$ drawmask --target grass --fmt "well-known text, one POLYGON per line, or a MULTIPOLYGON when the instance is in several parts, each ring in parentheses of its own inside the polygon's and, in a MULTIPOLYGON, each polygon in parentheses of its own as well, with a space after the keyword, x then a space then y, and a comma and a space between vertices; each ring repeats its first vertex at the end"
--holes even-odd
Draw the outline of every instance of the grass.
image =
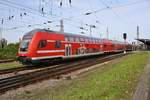
POLYGON ((17 62, 10 62, 6 63, 1 63, 0 66, 0 70, 13 68, 20 67, 23 65, 21 64, 20 64, 17 62))
POLYGON ((11 43, 9 44, 3 48, 0 48, 0 60, 5 59, 16 59, 17 54, 19 46, 19 43, 14 43, 16 44, 11 43))
MULTIPOLYGON (((113 62, 101 67, 102 68, 97 69, 86 74, 77 79, 71 80, 71 82, 63 82, 63 81, 57 86, 45 89, 46 90, 40 90, 40 92, 34 91, 30 94, 23 94, 19 97, 26 99, 25 100, 72 100, 132 100, 132 96, 138 81, 139 77, 143 71, 145 65, 147 60, 150 55, 148 52, 139 52, 124 57, 116 61, 113 62)), ((17 100, 17 98, 14 99, 17 100)))
MULTIPOLYGON (((11 43, 9 44, 3 48, 0 48, 0 60, 9 59, 16 59, 18 51, 19 45, 19 43, 11 43)), ((10 62, 8 63, 0 63, 0 70, 12 68, 19 67, 22 65, 17 62, 10 62)))
MULTIPOLYGON (((109 69, 106 70, 102 72, 101 71, 97 71, 92 73, 87 77, 83 80, 79 80, 74 84, 68 88, 67 86, 65 90, 64 93, 62 93, 56 92, 53 96, 54 100, 96 100, 118 100, 122 99, 127 100, 132 100, 132 93, 134 90, 138 80, 139 76, 143 70, 143 68, 148 57, 149 56, 148 53, 135 53, 137 54, 130 55, 121 61, 120 62, 120 63, 113 65, 108 65, 109 69)), ((52 96, 50 90, 49 94, 42 96, 43 100, 52 96)))

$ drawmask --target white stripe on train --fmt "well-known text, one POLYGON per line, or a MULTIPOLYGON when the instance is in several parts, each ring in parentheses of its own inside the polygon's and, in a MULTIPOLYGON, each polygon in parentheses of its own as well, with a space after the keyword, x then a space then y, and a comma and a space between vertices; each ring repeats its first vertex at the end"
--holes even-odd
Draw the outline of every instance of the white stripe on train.
MULTIPOLYGON (((64 56, 64 55, 56 55, 56 56, 43 56, 43 57, 33 57, 31 58, 32 60, 42 60, 42 59, 60 58, 60 57, 64 59, 68 59, 68 58, 77 58, 77 57, 82 57, 83 56, 99 55, 99 54, 102 54, 109 51, 96 52, 96 53, 80 54, 80 55, 69 55, 69 56, 64 56)), ((110 50, 114 52, 120 52, 120 51, 124 51, 124 50, 110 50)), ((110 52, 110 51, 109 52, 110 52)))
POLYGON ((65 52, 64 48, 63 50, 38 50, 37 53, 53 53, 58 52, 56 53, 61 52, 65 52))

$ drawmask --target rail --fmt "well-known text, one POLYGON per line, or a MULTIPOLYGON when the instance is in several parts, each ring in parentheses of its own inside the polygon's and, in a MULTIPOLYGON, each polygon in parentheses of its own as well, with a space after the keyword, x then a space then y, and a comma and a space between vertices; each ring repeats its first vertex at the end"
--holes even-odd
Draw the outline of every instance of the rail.
POLYGON ((36 82, 51 78, 58 78, 60 75, 69 73, 76 70, 82 69, 86 67, 91 67, 89 66, 95 65, 99 63, 102 63, 116 58, 124 56, 124 54, 114 54, 116 55, 111 55, 103 57, 100 57, 88 59, 82 61, 72 62, 64 63, 66 64, 54 65, 54 66, 43 69, 36 71, 24 74, 18 75, 15 76, 2 79, 0 79, 0 92, 1 94, 11 89, 13 89, 23 86, 30 84, 32 84, 36 82))

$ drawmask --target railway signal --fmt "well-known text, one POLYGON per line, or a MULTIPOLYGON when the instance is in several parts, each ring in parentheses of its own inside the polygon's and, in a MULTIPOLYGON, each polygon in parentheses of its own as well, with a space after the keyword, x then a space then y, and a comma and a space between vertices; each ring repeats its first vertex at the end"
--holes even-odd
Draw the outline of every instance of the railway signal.
POLYGON ((127 37, 127 33, 123 33, 123 38, 125 41, 127 37))
POLYGON ((126 53, 126 45, 127 33, 123 33, 124 45, 125 43, 124 48, 124 53, 126 53))

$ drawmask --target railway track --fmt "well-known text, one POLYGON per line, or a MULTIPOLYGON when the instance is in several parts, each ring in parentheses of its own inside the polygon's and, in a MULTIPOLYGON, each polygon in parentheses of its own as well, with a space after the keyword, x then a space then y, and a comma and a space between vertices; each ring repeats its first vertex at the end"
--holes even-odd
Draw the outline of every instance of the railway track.
POLYGON ((30 84, 32 84, 39 81, 51 78, 57 78, 61 75, 69 73, 73 71, 78 70, 83 68, 93 66, 91 65, 96 65, 96 64, 105 62, 113 59, 116 58, 123 56, 125 54, 114 54, 116 55, 112 55, 103 57, 98 58, 100 57, 85 60, 81 61, 72 62, 68 62, 64 64, 56 65, 43 69, 37 71, 31 72, 25 74, 17 75, 15 76, 2 79, 0 79, 0 92, 1 94, 9 90, 17 88, 23 86, 30 84))
POLYGON ((28 70, 33 68, 30 68, 26 66, 23 67, 13 68, 0 70, 0 75, 5 74, 11 73, 15 73, 19 71, 28 70))
POLYGON ((24 67, 13 68, 0 70, 0 75, 8 74, 21 72, 22 70, 22 72, 25 71, 29 71, 36 70, 48 67, 51 67, 49 66, 43 66, 45 67, 41 66, 40 67, 32 66, 22 66, 24 67))
POLYGON ((0 63, 4 63, 16 61, 13 59, 8 59, 6 60, 0 60, 0 63))
MULTIPOLYGON (((36 70, 37 68, 37 70, 41 68, 50 67, 50 65, 41 65, 37 67, 38 66, 29 65, 31 66, 27 65, 23 65, 16 68, 14 68, 4 69, 0 70, 0 75, 8 74, 13 73, 17 73, 23 71, 32 70, 36 70)), ((56 63, 51 63, 51 66, 54 65, 58 64, 56 63)))

